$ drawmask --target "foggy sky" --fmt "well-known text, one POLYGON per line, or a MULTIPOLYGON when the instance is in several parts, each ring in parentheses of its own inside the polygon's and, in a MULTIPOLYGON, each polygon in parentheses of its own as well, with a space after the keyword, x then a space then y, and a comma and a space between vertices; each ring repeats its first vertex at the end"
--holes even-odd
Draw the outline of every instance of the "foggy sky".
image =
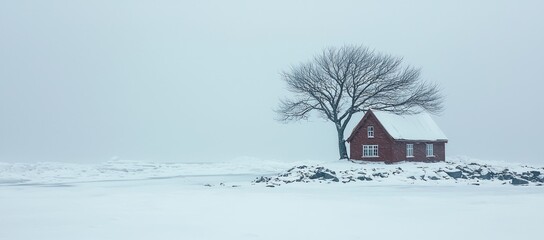
POLYGON ((347 44, 361 44, 382 52, 404 57, 406 63, 422 69, 422 79, 440 84, 446 99, 444 113, 434 118, 448 137, 447 156, 463 155, 490 160, 544 163, 541 151, 544 116, 542 92, 544 61, 544 4, 538 1, 200 1, 1 1, 0 6, 0 161, 52 161, 85 162, 106 161, 113 157, 132 160, 175 161, 221 161, 247 156, 263 159, 305 160, 338 158, 334 125, 321 119, 288 124, 277 123, 274 111, 279 99, 289 95, 278 73, 292 65, 308 60, 325 47, 347 44))

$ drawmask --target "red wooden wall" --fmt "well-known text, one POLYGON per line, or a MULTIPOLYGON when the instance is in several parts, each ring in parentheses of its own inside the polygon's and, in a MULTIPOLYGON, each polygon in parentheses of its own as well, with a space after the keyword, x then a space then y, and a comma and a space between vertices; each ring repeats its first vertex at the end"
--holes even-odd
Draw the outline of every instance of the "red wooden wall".
POLYGON ((350 144, 350 159, 356 160, 377 161, 389 163, 401 161, 419 161, 426 162, 445 161, 445 142, 406 141, 404 140, 394 140, 387 132, 379 122, 377 118, 369 110, 354 130, 355 132, 348 140, 350 144), (363 157, 363 145, 378 145, 378 153, 379 157, 363 157), (406 156, 406 143, 414 144, 414 157, 408 158, 406 156), (426 143, 433 143, 433 147, 434 157, 426 157, 426 143), (374 126, 374 138, 368 138, 367 133, 367 126, 374 126))

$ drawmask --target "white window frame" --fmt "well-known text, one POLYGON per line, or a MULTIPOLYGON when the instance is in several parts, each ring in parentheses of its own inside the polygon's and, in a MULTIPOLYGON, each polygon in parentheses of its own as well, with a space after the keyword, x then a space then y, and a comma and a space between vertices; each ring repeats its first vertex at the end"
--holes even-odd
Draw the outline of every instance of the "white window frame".
POLYGON ((409 158, 413 158, 414 156, 414 144, 406 144, 406 157, 409 158))
POLYGON ((374 127, 372 126, 368 126, 367 129, 367 137, 370 138, 374 138, 374 127))
POLYGON ((429 157, 434 157, 434 144, 426 144, 426 156, 429 157))
POLYGON ((379 157, 379 146, 377 145, 363 145, 363 157, 370 158, 375 157, 379 157))

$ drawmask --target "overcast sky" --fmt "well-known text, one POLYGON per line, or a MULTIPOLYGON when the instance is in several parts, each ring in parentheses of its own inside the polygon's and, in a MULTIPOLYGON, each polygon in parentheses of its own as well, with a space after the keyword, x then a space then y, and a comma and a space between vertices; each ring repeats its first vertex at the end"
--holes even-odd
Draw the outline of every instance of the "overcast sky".
POLYGON ((422 69, 422 79, 440 84, 446 99, 444 113, 434 118, 449 138, 447 156, 463 155, 490 160, 543 163, 544 110, 542 97, 544 61, 544 4, 540 1, 100 1, 18 1, 0 1, 0 161, 47 161, 92 162, 106 161, 116 156, 122 159, 165 161, 216 161, 248 156, 262 159, 321 160, 338 158, 334 125, 321 119, 291 124, 276 123, 273 110, 281 97, 289 96, 278 73, 292 65, 308 60, 325 47, 358 44, 405 58, 406 63, 422 69))

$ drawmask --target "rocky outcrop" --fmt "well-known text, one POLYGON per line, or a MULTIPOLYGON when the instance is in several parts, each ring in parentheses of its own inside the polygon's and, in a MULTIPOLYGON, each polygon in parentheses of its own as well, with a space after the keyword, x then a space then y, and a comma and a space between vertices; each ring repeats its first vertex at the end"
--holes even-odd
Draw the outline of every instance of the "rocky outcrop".
POLYGON ((263 176, 258 178, 253 181, 254 184, 265 184, 268 186, 279 186, 283 184, 298 183, 308 183, 312 182, 323 183, 342 183, 365 182, 384 182, 398 180, 409 183, 425 182, 430 181, 439 183, 442 182, 449 182, 474 185, 480 185, 487 182, 489 183, 493 182, 501 184, 522 185, 531 185, 542 186, 544 182, 544 171, 540 169, 528 167, 521 167, 521 171, 516 171, 501 167, 484 164, 474 163, 463 164, 463 163, 446 162, 438 164, 414 164, 412 163, 398 164, 393 167, 390 165, 381 165, 384 167, 368 167, 363 164, 353 164, 353 168, 336 171, 322 166, 308 166, 306 165, 296 166, 276 176, 267 177, 263 176))

